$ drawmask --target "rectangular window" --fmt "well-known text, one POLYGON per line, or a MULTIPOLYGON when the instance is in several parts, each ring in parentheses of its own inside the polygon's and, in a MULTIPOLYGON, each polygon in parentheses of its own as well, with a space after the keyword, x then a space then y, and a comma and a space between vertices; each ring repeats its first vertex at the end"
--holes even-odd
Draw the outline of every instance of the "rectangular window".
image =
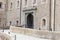
POLYGON ((2 8, 2 2, 0 2, 0 8, 2 8))

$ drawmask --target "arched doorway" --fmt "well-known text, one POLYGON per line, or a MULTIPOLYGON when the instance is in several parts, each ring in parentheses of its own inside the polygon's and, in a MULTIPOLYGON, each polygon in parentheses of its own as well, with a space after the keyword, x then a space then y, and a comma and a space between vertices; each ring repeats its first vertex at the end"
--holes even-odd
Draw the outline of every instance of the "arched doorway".
POLYGON ((31 14, 30 13, 27 17, 27 28, 33 28, 33 15, 31 14))

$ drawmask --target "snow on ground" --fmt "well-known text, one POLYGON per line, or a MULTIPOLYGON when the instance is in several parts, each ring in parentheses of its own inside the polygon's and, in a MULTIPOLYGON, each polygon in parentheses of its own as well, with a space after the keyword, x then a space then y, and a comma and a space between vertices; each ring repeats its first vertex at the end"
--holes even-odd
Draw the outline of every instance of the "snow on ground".
MULTIPOLYGON (((12 40, 48 40, 48 39, 37 38, 32 36, 24 35, 23 34, 12 33, 12 32, 10 32, 10 30, 4 30, 4 33, 6 33, 8 35, 12 37, 12 40), (10 32, 10 33, 9 32, 10 32)), ((3 32, 3 30, 0 30, 0 32, 3 32)))

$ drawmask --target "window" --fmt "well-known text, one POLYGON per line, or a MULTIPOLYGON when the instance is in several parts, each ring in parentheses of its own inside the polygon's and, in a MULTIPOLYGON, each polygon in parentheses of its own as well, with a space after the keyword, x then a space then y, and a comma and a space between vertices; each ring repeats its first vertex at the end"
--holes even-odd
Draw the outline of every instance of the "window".
POLYGON ((12 22, 10 20, 10 26, 12 22))
POLYGON ((9 8, 12 8, 12 1, 11 3, 11 7, 9 8))
POLYGON ((18 24, 18 21, 15 22, 18 24))
POLYGON ((17 1, 17 8, 19 5, 19 1, 17 1))
POLYGON ((0 21, 1 23, 1 19, 0 17, 0 21))
POLYGON ((25 0, 25 5, 27 5, 27 0, 25 0))
POLYGON ((18 27, 18 21, 16 21, 17 25, 18 27))
POLYGON ((33 0, 33 4, 37 3, 36 2, 36 0, 33 0))
POLYGON ((0 8, 2 8, 2 2, 0 2, 0 8))
POLYGON ((47 25, 46 24, 46 20, 44 18, 43 20, 43 26, 47 25))

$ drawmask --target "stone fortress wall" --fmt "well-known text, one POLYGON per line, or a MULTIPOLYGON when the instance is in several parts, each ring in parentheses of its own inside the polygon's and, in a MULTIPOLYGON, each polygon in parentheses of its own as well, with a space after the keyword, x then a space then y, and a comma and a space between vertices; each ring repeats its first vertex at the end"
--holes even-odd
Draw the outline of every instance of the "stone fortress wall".
MULTIPOLYGON (((27 18, 30 13, 33 16, 33 27, 34 29, 49 30, 51 29, 53 31, 55 30, 55 31, 59 31, 60 30, 60 22, 59 21, 60 21, 60 15, 59 14, 60 14, 60 11, 59 10, 60 10, 60 0, 56 0, 54 1, 54 0, 36 0, 36 3, 35 4, 33 4, 34 1, 33 0, 27 0, 27 5, 25 5, 25 0, 22 0, 22 2, 21 2, 21 0, 0 0, 4 4, 2 5, 2 9, 0 9, 0 18, 1 18, 0 27, 4 28, 3 27, 6 27, 7 28, 6 26, 20 26, 20 25, 27 25, 27 18), (45 20, 45 25, 44 25, 44 20, 45 20), (54 2, 56 3, 54 4, 54 2), (22 4, 21 4, 22 3, 22 4)), ((25 27, 26 27, 26 26, 25 27)))
POLYGON ((56 40, 60 40, 60 32, 46 31, 48 30, 43 31, 45 30, 39 30, 26 28, 22 28, 13 26, 11 26, 10 31, 14 33, 17 33, 27 35, 36 37, 41 38, 45 39, 43 38, 47 39, 56 40))
POLYGON ((59 9, 60 11, 60 1, 58 0, 36 0, 36 2, 37 3, 33 4, 34 0, 27 0, 27 4, 25 5, 26 0, 22 0, 22 3, 21 0, 8 0, 8 6, 7 19, 7 26, 17 26, 24 25, 26 27, 27 24, 28 26, 27 21, 30 21, 26 19, 28 18, 26 17, 28 17, 30 13, 33 17, 33 21, 32 25, 34 26, 31 26, 35 29, 48 30, 52 31, 50 30, 55 31, 53 30, 58 31, 60 30, 60 21, 59 23, 60 19, 60 14, 59 16, 60 12, 59 9), (12 6, 12 8, 10 7, 12 6), (19 2, 18 3, 18 1, 19 1, 19 2), (12 5, 11 4, 12 2, 12 5))

